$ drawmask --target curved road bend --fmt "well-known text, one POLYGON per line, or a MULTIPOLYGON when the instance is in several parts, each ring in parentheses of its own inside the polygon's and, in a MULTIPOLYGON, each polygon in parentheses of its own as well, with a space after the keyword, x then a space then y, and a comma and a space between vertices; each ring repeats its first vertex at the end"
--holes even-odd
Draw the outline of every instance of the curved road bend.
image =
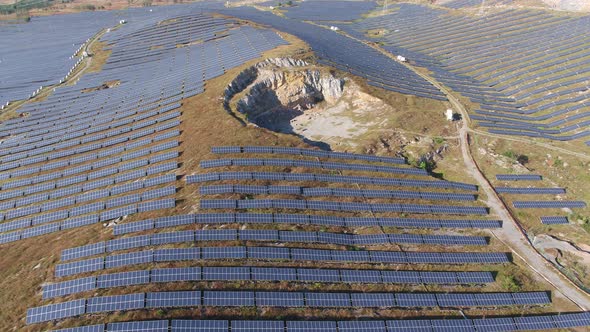
POLYGON ((581 309, 590 310, 590 295, 573 283, 539 253, 532 245, 518 224, 509 211, 478 167, 470 152, 468 132, 472 130, 468 127, 469 118, 468 113, 463 104, 435 79, 417 70, 408 63, 397 61, 392 54, 370 43, 351 36, 344 32, 340 31, 345 36, 367 45, 396 61, 426 80, 442 91, 447 97, 452 106, 462 114, 463 120, 459 132, 461 151, 466 169, 477 182, 480 188, 486 193, 487 199, 486 203, 492 212, 496 214, 503 222, 502 229, 490 232, 511 250, 513 254, 521 259, 536 273, 554 287, 555 291, 571 301, 581 309))

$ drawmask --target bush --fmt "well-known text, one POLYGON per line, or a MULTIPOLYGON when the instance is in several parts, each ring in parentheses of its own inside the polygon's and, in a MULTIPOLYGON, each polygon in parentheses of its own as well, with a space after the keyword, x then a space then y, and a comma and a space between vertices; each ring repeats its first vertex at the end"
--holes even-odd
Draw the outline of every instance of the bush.
POLYGON ((511 159, 516 160, 518 156, 514 151, 510 150, 506 151, 501 154, 506 157, 511 159))
POLYGON ((499 282, 502 288, 507 291, 513 292, 517 292, 521 290, 521 285, 519 281, 512 275, 501 275, 497 277, 499 282))
POLYGON ((437 137, 439 136, 436 137, 433 139, 436 144, 443 144, 445 141, 445 139, 441 137, 437 137))

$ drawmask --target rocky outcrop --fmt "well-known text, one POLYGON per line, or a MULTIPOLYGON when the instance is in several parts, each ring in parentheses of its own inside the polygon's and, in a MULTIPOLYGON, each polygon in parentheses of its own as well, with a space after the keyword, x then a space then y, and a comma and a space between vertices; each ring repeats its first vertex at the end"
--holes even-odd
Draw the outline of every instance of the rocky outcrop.
POLYGON ((272 58, 259 63, 241 72, 228 86, 225 91, 225 105, 227 110, 231 112, 230 101, 235 95, 245 92, 244 96, 239 99, 236 104, 236 110, 244 114, 251 123, 274 130, 285 132, 289 132, 288 123, 294 117, 322 102, 333 104, 342 96, 344 85, 344 80, 316 69, 309 68, 309 64, 301 60, 286 58, 272 58))

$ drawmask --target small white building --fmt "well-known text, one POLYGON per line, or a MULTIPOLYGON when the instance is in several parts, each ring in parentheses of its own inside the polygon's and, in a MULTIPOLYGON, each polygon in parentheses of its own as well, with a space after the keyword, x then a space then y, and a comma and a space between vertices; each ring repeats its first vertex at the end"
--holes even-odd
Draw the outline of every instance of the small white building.
POLYGON ((330 29, 333 31, 339 31, 340 29, 336 26, 330 26, 330 29))
POLYGON ((446 117, 447 120, 449 121, 453 121, 453 110, 451 109, 447 109, 445 113, 446 117))
POLYGON ((397 55, 396 59, 398 60, 396 61, 403 62, 407 62, 407 60, 404 56, 398 55, 397 55))
POLYGON ((119 21, 119 24, 126 24, 127 23, 126 20, 123 19, 119 21))

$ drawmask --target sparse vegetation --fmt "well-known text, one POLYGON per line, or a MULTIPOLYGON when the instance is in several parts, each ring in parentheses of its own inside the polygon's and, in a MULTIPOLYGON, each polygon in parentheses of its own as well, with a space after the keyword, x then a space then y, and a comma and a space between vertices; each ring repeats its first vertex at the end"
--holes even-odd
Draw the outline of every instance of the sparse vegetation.
POLYGON ((516 278, 515 276, 502 274, 503 275, 499 275, 497 279, 501 286, 505 291, 516 292, 521 291, 522 288, 520 283, 516 278))

